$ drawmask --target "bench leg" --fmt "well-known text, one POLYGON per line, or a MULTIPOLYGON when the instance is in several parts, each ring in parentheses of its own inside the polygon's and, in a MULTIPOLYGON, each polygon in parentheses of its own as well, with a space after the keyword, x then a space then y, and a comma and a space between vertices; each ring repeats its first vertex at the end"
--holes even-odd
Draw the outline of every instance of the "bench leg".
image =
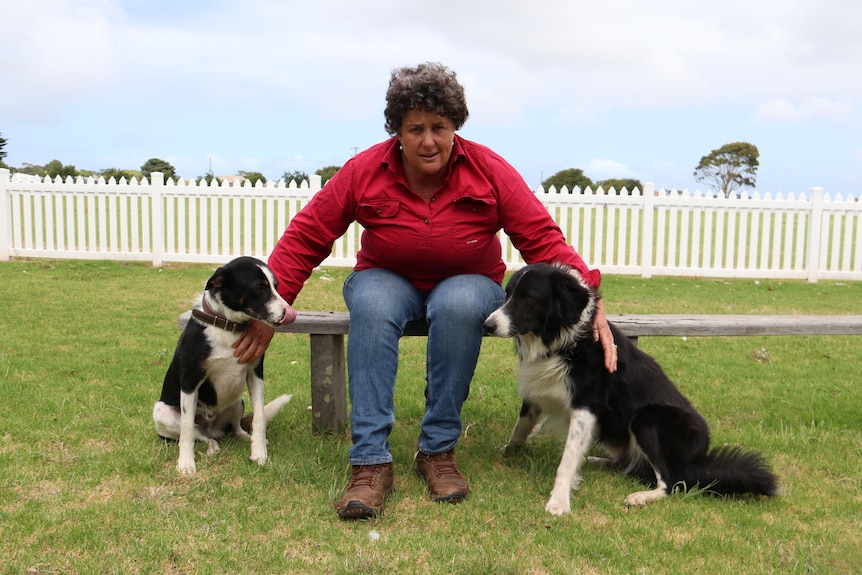
POLYGON ((325 335, 310 334, 312 423, 314 433, 340 433, 346 425, 347 417, 347 401, 344 350, 344 336, 339 334, 325 335))

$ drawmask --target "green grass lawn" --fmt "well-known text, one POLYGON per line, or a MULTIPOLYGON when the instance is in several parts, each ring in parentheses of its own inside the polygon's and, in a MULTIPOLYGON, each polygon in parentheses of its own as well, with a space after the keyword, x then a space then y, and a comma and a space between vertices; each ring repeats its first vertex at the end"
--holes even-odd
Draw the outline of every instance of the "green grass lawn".
MULTIPOLYGON (((411 462, 423 410, 424 338, 403 339, 392 447, 396 466, 395 487, 384 516, 369 522, 340 522, 332 507, 347 482, 349 436, 325 437, 311 435, 308 336, 279 334, 267 355, 267 398, 290 392, 295 398, 268 428, 270 462, 262 468, 249 461, 249 445, 230 438, 212 458, 197 448, 198 474, 184 478, 175 473, 177 447, 157 439, 150 414, 178 336, 176 318, 202 288, 213 267, 200 265, 153 267, 137 263, 36 260, 0 263, 3 312, 0 327, 0 573, 313 573, 505 574, 804 573, 862 573, 862 376, 862 340, 858 337, 642 338, 639 345, 655 357, 711 424, 715 443, 735 443, 763 451, 780 477, 784 494, 774 499, 724 500, 680 493, 642 509, 625 508, 623 498, 640 487, 632 480, 586 465, 581 490, 572 495, 573 514, 558 519, 543 511, 562 448, 561 439, 541 435, 516 455, 501 453, 519 409, 512 342, 487 338, 463 417, 465 426, 457 459, 474 489, 468 501, 456 506, 432 503, 411 462), (768 361, 753 353, 766 349, 768 361)), ((603 288, 608 313, 862 313, 862 283, 606 277, 603 288)), ((298 309, 343 310, 340 289, 347 270, 331 268, 315 272, 296 304, 298 309)))

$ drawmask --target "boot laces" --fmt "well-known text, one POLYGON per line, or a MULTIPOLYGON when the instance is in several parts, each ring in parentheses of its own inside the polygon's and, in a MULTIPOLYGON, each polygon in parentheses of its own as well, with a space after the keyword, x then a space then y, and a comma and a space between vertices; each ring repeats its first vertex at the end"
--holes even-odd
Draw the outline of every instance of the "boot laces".
POLYGON ((435 473, 438 477, 442 477, 446 475, 460 475, 452 454, 447 452, 428 458, 433 461, 434 465, 435 473))
POLYGON ((365 487, 374 488, 375 480, 378 474, 378 466, 358 466, 353 470, 348 488, 351 489, 358 487, 365 487))

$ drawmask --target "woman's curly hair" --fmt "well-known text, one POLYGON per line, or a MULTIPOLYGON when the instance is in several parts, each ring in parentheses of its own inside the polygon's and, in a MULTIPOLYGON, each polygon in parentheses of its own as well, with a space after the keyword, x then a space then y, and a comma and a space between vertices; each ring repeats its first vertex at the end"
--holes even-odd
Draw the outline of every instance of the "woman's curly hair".
POLYGON ((469 115, 463 88, 456 79, 456 73, 440 63, 427 62, 414 67, 404 67, 393 70, 386 96, 386 107, 384 111, 386 132, 393 136, 397 134, 407 113, 414 109, 432 112, 448 118, 453 122, 456 130, 460 129, 466 121, 469 115))

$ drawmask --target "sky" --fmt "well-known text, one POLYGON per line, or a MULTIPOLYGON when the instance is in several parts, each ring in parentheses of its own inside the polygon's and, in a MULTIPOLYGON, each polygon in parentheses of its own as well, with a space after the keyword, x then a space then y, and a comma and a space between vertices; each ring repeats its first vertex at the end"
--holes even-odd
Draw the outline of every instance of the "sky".
POLYGON ((579 167, 590 179, 632 178, 668 189, 707 190, 692 174, 702 157, 730 142, 751 142, 760 150, 757 191, 797 195, 819 186, 831 195, 862 197, 862 3, 858 0, 601 0, 438 0, 428 3, 381 0, 0 0, 0 134, 6 141, 7 165, 45 164, 54 159, 81 169, 137 169, 151 157, 169 161, 182 178, 255 171, 277 180, 283 173, 343 165, 355 152, 386 139, 383 115, 385 93, 392 69, 427 61, 441 62, 455 71, 465 88, 470 116, 459 135, 489 146, 509 161, 533 188, 560 170, 579 167))

